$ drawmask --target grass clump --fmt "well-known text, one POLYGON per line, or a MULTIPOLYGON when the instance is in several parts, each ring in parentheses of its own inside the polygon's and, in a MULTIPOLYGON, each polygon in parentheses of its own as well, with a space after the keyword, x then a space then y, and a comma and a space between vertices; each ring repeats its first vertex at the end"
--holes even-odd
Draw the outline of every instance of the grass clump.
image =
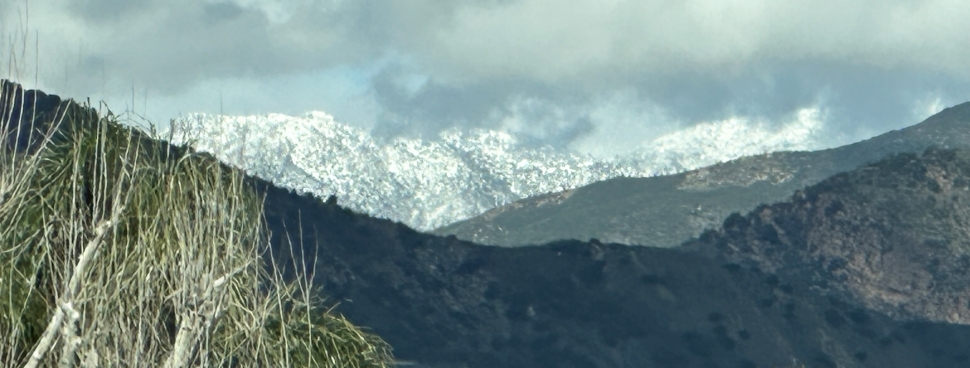
POLYGON ((262 200, 243 180, 243 174, 212 159, 183 149, 174 150, 140 131, 122 127, 112 113, 98 114, 88 106, 66 101, 40 114, 26 104, 35 99, 19 88, 3 88, 0 110, 0 232, 0 366, 96 367, 101 366, 220 366, 257 367, 272 366, 385 367, 392 365, 391 348, 378 337, 367 333, 322 306, 306 281, 284 282, 279 274, 270 274, 260 260, 269 239, 262 216, 262 200), (36 151, 23 151, 10 137, 31 137, 40 129, 42 139, 28 142, 36 151))

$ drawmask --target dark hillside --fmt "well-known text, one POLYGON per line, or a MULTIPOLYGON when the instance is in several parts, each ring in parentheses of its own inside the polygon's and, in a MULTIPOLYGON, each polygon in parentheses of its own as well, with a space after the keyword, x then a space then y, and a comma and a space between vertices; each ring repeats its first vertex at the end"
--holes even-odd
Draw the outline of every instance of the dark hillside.
POLYGON ((678 250, 571 241, 532 247, 510 248, 481 246, 459 240, 422 234, 396 223, 368 217, 256 181, 260 191, 267 193, 266 212, 271 227, 280 229, 285 222, 292 233, 302 218, 304 251, 316 262, 315 282, 349 319, 369 327, 392 344, 398 357, 424 367, 780 367, 790 365, 793 357, 811 367, 963 367, 970 363, 970 326, 915 322, 894 322, 882 314, 868 311, 838 296, 828 297, 816 292, 813 280, 762 271, 759 267, 741 266, 678 250))
POLYGON ((794 195, 789 201, 759 208, 747 216, 733 215, 725 221, 723 229, 706 233, 699 239, 684 246, 689 249, 701 251, 721 261, 753 266, 791 278, 811 280, 823 292, 851 300, 899 318, 952 322, 970 324, 970 152, 961 150, 928 150, 922 154, 900 154, 853 171, 837 175, 794 195))
POLYGON ((51 133, 53 143, 63 142, 69 134, 70 124, 59 124, 61 130, 53 132, 54 127, 59 125, 54 122, 75 120, 90 121, 97 121, 97 112, 93 110, 84 108, 67 100, 62 100, 58 95, 49 95, 39 90, 25 90, 18 84, 5 80, 0 80, 0 113, 0 121, 5 125, 0 127, 0 132, 5 132, 4 142, 7 146, 21 153, 33 153, 40 147, 46 134, 51 133), (73 119, 64 119, 68 117, 73 119))

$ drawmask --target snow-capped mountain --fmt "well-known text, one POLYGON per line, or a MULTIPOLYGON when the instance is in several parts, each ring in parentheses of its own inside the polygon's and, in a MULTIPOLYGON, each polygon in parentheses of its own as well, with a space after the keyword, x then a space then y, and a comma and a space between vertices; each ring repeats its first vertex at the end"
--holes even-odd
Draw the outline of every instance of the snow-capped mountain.
MULTIPOLYGON (((791 120, 777 128, 763 122, 751 122, 745 119, 733 118, 721 121, 702 123, 658 138, 642 145, 634 151, 628 159, 632 164, 641 163, 648 163, 652 166, 665 168, 664 174, 673 174, 735 159, 739 157, 781 151, 815 150, 823 148, 821 141, 823 118, 818 109, 800 109, 791 120)), ((833 142, 829 140, 829 147, 851 142, 833 142)))
POLYGON ((366 131, 336 122, 326 113, 312 112, 299 117, 276 114, 245 116, 224 116, 192 114, 174 120, 172 139, 175 144, 191 143, 197 150, 209 152, 221 160, 285 187, 322 196, 336 194, 343 205, 357 211, 402 222, 419 230, 428 230, 478 215, 490 209, 530 196, 569 189, 618 176, 642 177, 679 172, 750 154, 777 149, 814 149, 819 145, 808 122, 774 134, 757 130, 737 121, 699 126, 654 140, 629 157, 605 159, 550 149, 530 149, 521 147, 514 136, 503 132, 486 130, 447 130, 434 140, 396 138, 383 142, 370 136, 366 131), (724 141, 736 141, 743 136, 749 138, 745 144, 726 145, 724 141))

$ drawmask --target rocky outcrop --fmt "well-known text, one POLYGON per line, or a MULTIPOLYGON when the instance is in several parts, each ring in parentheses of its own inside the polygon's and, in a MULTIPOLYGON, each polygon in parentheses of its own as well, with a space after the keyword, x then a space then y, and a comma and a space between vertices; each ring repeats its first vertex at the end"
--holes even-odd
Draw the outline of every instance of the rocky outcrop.
POLYGON ((686 244, 685 248, 705 253, 720 261, 753 267, 788 278, 807 280, 820 292, 855 302, 898 319, 935 321, 970 324, 970 226, 970 152, 932 149, 922 154, 903 154, 835 176, 795 194, 789 201, 760 207, 746 216, 735 214, 727 218, 722 229, 705 233, 700 239, 686 244))

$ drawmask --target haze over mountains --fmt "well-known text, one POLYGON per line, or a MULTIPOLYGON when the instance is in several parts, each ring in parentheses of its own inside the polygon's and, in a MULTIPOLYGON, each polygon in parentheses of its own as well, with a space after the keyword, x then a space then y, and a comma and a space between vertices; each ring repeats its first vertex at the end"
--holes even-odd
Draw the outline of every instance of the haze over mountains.
MULTIPOLYGON (((426 231, 472 217, 499 206, 540 194, 571 189, 613 177, 646 177, 680 172, 743 156, 779 150, 802 150, 822 147, 818 112, 806 108, 781 130, 756 123, 735 119, 703 124, 663 136, 622 157, 601 158, 544 148, 527 147, 508 133, 485 130, 449 130, 429 140, 398 138, 386 141, 371 137, 366 131, 336 122, 329 114, 314 112, 298 117, 275 114, 252 116, 220 116, 193 114, 174 120, 175 131, 199 138, 194 148, 212 153, 222 160, 282 186, 322 196, 337 194, 341 204, 356 211, 401 222, 417 229, 426 231)), ((182 143, 181 134, 175 134, 172 141, 182 143)))
POLYGON ((891 131, 867 140, 835 148, 811 152, 776 152, 746 157, 675 175, 646 178, 616 178, 596 183, 574 190, 525 199, 490 211, 480 216, 435 230, 437 234, 450 235, 480 243, 510 246, 544 243, 558 239, 598 239, 602 241, 665 247, 676 246, 708 229, 714 228, 732 212, 746 213, 760 204, 781 200, 791 195, 794 191, 838 173, 854 169, 862 164, 879 160, 893 153, 922 151, 933 146, 944 148, 970 148, 970 103, 964 103, 944 110, 920 123, 903 129, 891 131))

